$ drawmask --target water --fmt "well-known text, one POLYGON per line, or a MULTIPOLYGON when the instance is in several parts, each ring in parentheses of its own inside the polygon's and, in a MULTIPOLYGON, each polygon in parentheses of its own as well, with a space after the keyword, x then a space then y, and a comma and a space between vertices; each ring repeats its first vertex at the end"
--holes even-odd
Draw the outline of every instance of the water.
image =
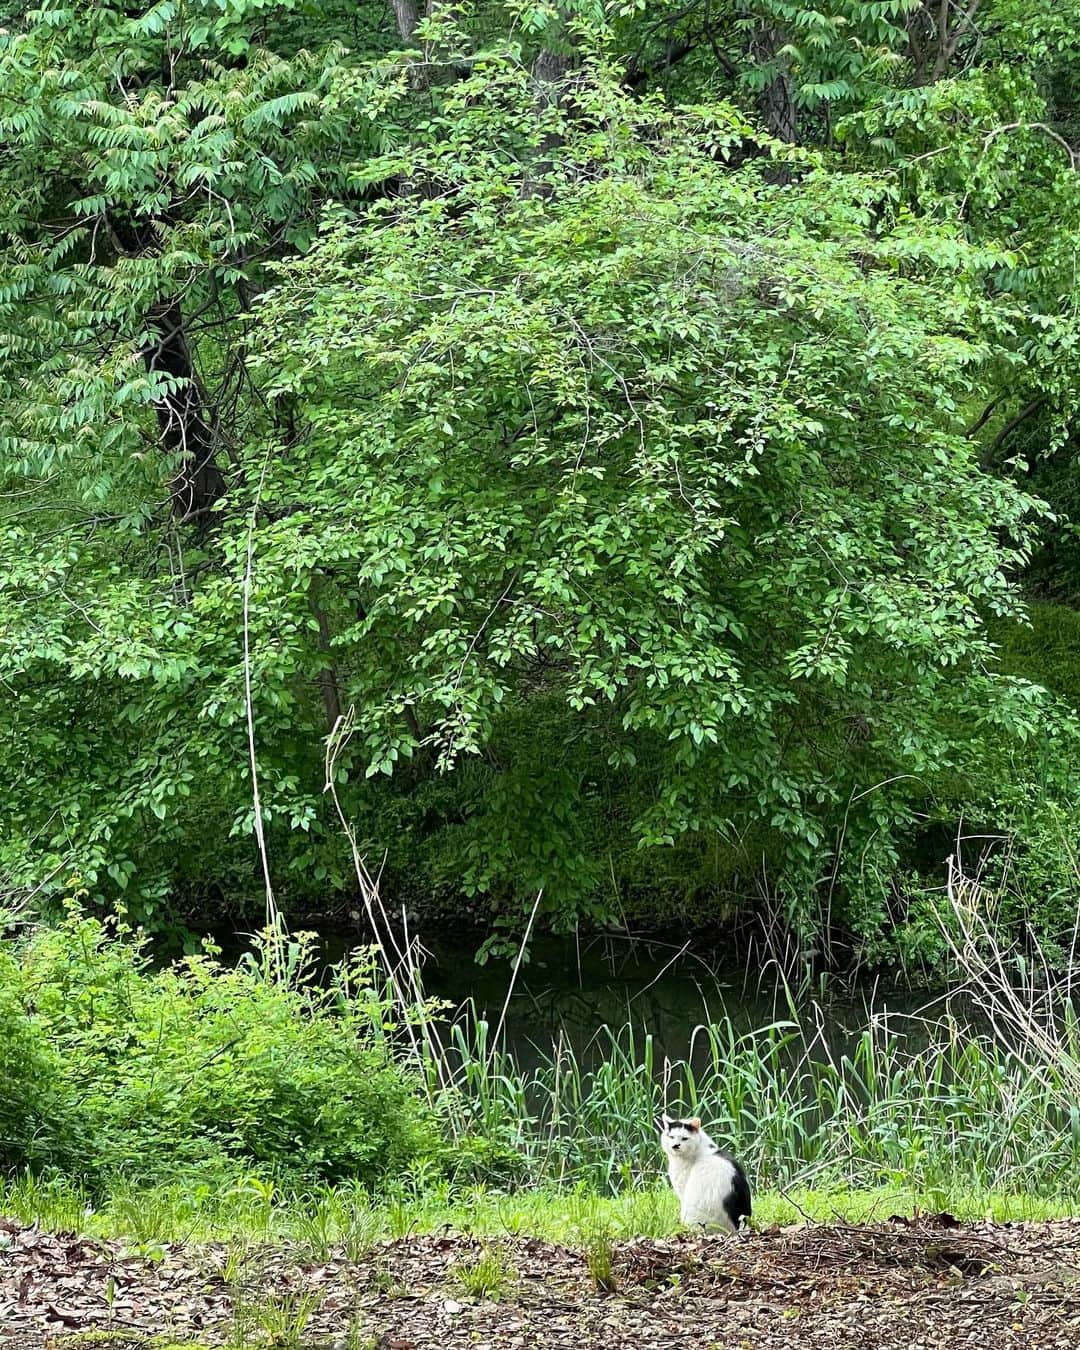
MULTIPOLYGON (((807 1029, 822 1024, 821 1053, 843 1054, 873 1017, 888 1017, 915 1050, 932 1039, 923 1019, 934 1019, 946 1009, 949 1000, 878 986, 850 989, 838 984, 794 997, 794 1008, 777 973, 725 969, 671 945, 609 936, 583 941, 541 935, 533 940, 514 984, 504 1023, 507 1047, 524 1070, 548 1056, 557 1039, 572 1048, 579 1063, 587 1065, 599 1059, 598 1033, 630 1023, 652 1034, 657 1060, 690 1058, 695 1027, 729 1017, 738 1032, 749 1034, 779 1022, 799 1020, 807 1029)), ((500 1020, 513 970, 509 962, 474 963, 472 946, 462 950, 443 940, 429 943, 422 973, 425 992, 456 1009, 469 1002, 494 1026, 500 1020)), ((355 942, 326 934, 320 938, 320 960, 328 964, 340 960, 355 942)))

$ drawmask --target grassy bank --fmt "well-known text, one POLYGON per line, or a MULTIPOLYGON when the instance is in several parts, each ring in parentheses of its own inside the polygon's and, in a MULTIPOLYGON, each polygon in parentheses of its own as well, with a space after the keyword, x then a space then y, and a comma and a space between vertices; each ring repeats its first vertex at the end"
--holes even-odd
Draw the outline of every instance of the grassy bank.
MULTIPOLYGON (((557 1038, 526 1068, 509 1050, 500 1029, 466 1008, 452 1020, 425 1002, 417 970, 382 971, 371 957, 356 959, 327 984, 313 978, 302 943, 277 936, 233 968, 207 955, 157 969, 136 937, 74 911, 60 927, 17 930, 0 940, 0 1213, 8 1283, 0 1292, 33 1342, 62 1326, 91 1334, 100 1350, 149 1350, 162 1327, 183 1350, 306 1350, 321 1344, 368 1350, 393 1342, 443 1348, 497 1343, 511 1320, 537 1345, 612 1344, 614 1316, 621 1344, 726 1343, 721 1319, 702 1338, 700 1298, 735 1280, 758 1301, 755 1318, 804 1317, 807 1347, 813 1307, 843 1299, 853 1326, 873 1312, 901 1350, 930 1316, 953 1325, 968 1315, 962 1289, 942 1303, 942 1277, 1012 1261, 1023 1280, 1056 1278, 1040 1253, 1077 1229, 952 1229, 943 1248, 941 1224, 890 1224, 892 1217, 951 1213, 961 1220, 1050 1220, 1080 1214, 1080 1033, 1070 987, 1023 980, 980 931, 961 931, 970 988, 953 1013, 921 1018, 874 1015, 836 1035, 831 1007, 778 986, 774 1018, 745 1032, 724 1013, 692 1030, 681 1059, 661 1058, 646 1026, 604 1027, 583 1051, 557 1038), (700 1111, 714 1134, 739 1152, 752 1178, 756 1237, 734 1245, 663 1241, 681 1231, 652 1122, 663 1106, 700 1111), (640 1298, 662 1290, 674 1331, 650 1310, 645 1323, 661 1340, 641 1339, 640 1298), (892 1324, 914 1281, 926 1299, 899 1330, 892 1324)), ((1020 1310, 1006 1289, 994 1311, 1042 1345, 1039 1317, 1061 1332, 1057 1298, 1020 1310)))
POLYGON ((1043 1217, 1080 1210, 1080 1026, 1069 991, 1007 983, 1003 969, 972 965, 971 995, 980 1017, 895 1018, 877 1014, 839 1040, 829 1032, 830 1008, 778 990, 776 1018, 746 1033, 724 1014, 692 1031, 682 1059, 661 1059, 645 1026, 603 1027, 584 1053, 556 1039, 527 1070, 509 1053, 499 1028, 467 1013, 448 1024, 417 995, 409 1004, 385 991, 371 960, 354 960, 329 987, 313 981, 300 943, 286 963, 255 959, 228 969, 207 956, 156 970, 133 937, 74 913, 62 927, 23 932, 0 942, 0 1175, 8 1175, 2 1205, 24 1219, 151 1240, 239 1235, 301 1242, 320 1232, 392 1237, 441 1227, 562 1237, 589 1225, 658 1236, 674 1226, 653 1122, 663 1108, 696 1113, 747 1165, 762 1223, 946 1208, 972 1215, 1043 1217))
MULTIPOLYGON (((437 1185, 372 1199, 360 1187, 338 1186, 304 1194, 279 1192, 258 1178, 242 1179, 224 1191, 176 1185, 141 1189, 118 1183, 96 1201, 69 1179, 46 1180, 23 1174, 0 1185, 0 1215, 49 1230, 134 1241, 150 1251, 158 1244, 211 1242, 290 1247, 298 1257, 324 1261, 335 1250, 355 1260, 382 1241, 443 1232, 478 1238, 532 1236, 573 1246, 604 1236, 615 1242, 637 1237, 664 1238, 680 1231, 675 1197, 662 1183, 616 1196, 602 1196, 583 1187, 507 1193, 480 1186, 437 1185)), ((961 1220, 983 1219, 1027 1221, 1069 1217, 1080 1213, 1080 1188, 1046 1197, 1004 1192, 942 1191, 917 1192, 897 1186, 868 1189, 769 1189, 755 1195, 753 1228, 810 1221, 824 1224, 882 1222, 893 1216, 948 1211, 961 1220)))

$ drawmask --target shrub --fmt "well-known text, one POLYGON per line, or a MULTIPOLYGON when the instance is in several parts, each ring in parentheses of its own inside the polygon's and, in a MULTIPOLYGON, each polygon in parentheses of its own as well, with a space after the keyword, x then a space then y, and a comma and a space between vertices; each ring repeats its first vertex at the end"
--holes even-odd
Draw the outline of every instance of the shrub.
POLYGON ((78 1142, 57 1053, 29 1022, 18 997, 15 965, 7 953, 0 956, 0 1165, 23 1166, 44 1158, 55 1159, 76 1148, 78 1142))
POLYGON ((161 1181, 189 1171, 260 1171, 292 1183, 353 1178, 372 1188, 441 1148, 435 1115, 424 1103, 419 1082, 394 1061, 384 1005, 373 987, 371 963, 360 963, 345 982, 322 989, 312 981, 304 945, 292 944, 292 976, 272 978, 267 961, 251 960, 227 969, 206 952, 161 970, 152 969, 143 939, 73 911, 61 926, 8 942, 3 957, 8 975, 0 1005, 0 1029, 12 1033, 0 1056, 17 1056, 21 1067, 2 1087, 0 1117, 33 1119, 43 1080, 55 1096, 79 1102, 54 1138, 30 1146, 16 1137, 4 1153, 5 1162, 66 1162, 81 1153, 80 1171, 89 1182, 115 1171, 134 1181, 161 1181))

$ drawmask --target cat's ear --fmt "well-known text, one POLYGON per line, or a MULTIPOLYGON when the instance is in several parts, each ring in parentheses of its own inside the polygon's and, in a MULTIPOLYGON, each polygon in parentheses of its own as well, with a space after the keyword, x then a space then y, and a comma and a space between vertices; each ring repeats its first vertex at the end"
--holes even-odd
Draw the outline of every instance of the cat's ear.
POLYGON ((674 1120, 666 1113, 664 1112, 657 1123, 661 1132, 668 1130, 674 1120))
POLYGON ((695 1131, 700 1130, 701 1124, 700 1118, 694 1117, 687 1122, 690 1129, 695 1131))

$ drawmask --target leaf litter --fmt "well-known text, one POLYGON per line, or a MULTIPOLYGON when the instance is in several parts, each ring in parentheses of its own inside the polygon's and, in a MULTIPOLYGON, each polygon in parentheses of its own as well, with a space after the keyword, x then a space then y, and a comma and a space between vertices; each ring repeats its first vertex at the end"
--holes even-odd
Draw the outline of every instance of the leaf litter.
POLYGON ((360 1259, 305 1260, 302 1248, 260 1247, 237 1254, 221 1244, 139 1246, 50 1232, 0 1218, 0 1343, 4 1350, 62 1350, 92 1332, 95 1350, 135 1350, 163 1337, 188 1346, 287 1346, 302 1350, 511 1350, 639 1347, 649 1350, 943 1350, 962 1347, 1074 1350, 1080 1345, 1080 1219, 1032 1223, 960 1223, 946 1215, 863 1225, 801 1224, 730 1237, 635 1239, 613 1245, 610 1292, 595 1287, 582 1252, 536 1239, 479 1239, 453 1234, 405 1238, 375 1246, 360 1259), (486 1252, 495 1252, 508 1274, 499 1302, 463 1297, 453 1271, 486 1252), (303 1307, 303 1319, 289 1323, 289 1311, 303 1307))

